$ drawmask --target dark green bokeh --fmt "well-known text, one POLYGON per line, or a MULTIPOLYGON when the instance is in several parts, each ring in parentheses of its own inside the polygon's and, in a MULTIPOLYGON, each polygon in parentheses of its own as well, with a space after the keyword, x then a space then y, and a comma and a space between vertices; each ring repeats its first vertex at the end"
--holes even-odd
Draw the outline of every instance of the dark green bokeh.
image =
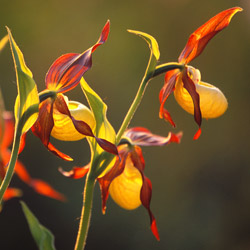
MULTIPOLYGON (((109 200, 106 216, 101 215, 101 200, 98 188, 96 188, 91 225, 86 249, 109 249, 132 250, 136 249, 207 250, 213 249, 242 250, 250 249, 250 134, 249 130, 250 120, 249 110, 250 106, 249 70, 250 42, 250 7, 249 0, 236 1, 232 0, 211 1, 189 0, 149 0, 107 1, 101 0, 79 1, 32 1, 2 0, 0 12, 0 37, 6 34, 5 25, 9 26, 17 43, 24 54, 26 62, 34 75, 39 91, 44 90, 44 77, 51 63, 62 54, 70 52, 81 52, 93 45, 107 19, 111 19, 111 34, 106 44, 97 49, 93 56, 93 67, 86 75, 86 80, 105 101, 108 105, 108 117, 117 131, 133 99, 145 69, 150 51, 145 42, 139 38, 126 32, 126 29, 134 29, 146 32, 154 36, 158 41, 161 53, 160 63, 176 61, 190 34, 197 28, 220 11, 238 5, 244 8, 244 12, 236 14, 230 25, 210 42, 205 50, 191 65, 200 69, 203 80, 213 84, 222 89, 229 101, 229 109, 222 117, 214 120, 203 121, 201 138, 197 141, 191 140, 197 128, 191 115, 184 112, 172 98, 166 104, 178 127, 174 129, 168 124, 158 118, 159 101, 158 94, 163 84, 163 75, 151 81, 144 98, 130 126, 144 126, 156 133, 166 135, 170 131, 176 132, 180 130, 184 132, 182 143, 161 148, 144 148, 146 164, 146 175, 151 179, 153 186, 153 194, 151 206, 157 220, 161 241, 157 242, 152 235, 149 228, 149 220, 146 210, 142 208, 132 211, 125 211, 109 200)), ((82 195, 84 180, 70 180, 63 177, 58 171, 59 165, 68 170, 71 166, 87 164, 89 159, 89 150, 86 142, 55 142, 56 146, 73 157, 75 163, 68 163, 56 158, 45 149, 37 138, 29 133, 26 147, 20 158, 34 178, 44 179, 67 196, 68 201, 63 203, 38 195, 14 177, 11 185, 23 189, 24 193, 23 199, 42 224, 49 228, 55 235, 55 243, 58 250, 73 249, 77 231, 82 202, 82 195)), ((36 249, 17 198, 6 203, 0 215, 1 249, 36 249)), ((13 110, 16 93, 15 73, 8 45, 0 55, 0 83, 7 110, 13 110)), ((68 94, 70 98, 85 102, 79 86, 68 94)))

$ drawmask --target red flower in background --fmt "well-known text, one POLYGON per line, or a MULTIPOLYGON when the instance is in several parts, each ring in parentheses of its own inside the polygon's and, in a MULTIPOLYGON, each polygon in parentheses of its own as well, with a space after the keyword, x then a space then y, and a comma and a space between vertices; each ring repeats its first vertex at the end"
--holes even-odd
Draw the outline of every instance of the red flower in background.
MULTIPOLYGON (((153 134, 147 129, 140 127, 136 127, 127 130, 124 135, 120 145, 118 147, 119 156, 116 156, 115 163, 111 163, 105 172, 97 179, 100 185, 102 196, 102 210, 104 214, 106 209, 106 204, 109 194, 111 194, 112 199, 120 206, 125 209, 132 210, 142 205, 146 208, 149 214, 151 226, 151 229, 155 237, 159 240, 159 236, 155 218, 150 208, 150 204, 152 192, 152 185, 150 179, 144 175, 145 163, 143 156, 142 151, 140 146, 162 146, 174 142, 179 143, 183 133, 176 134, 171 133, 166 137, 153 134)), ((65 176, 77 179, 85 176, 88 171, 90 166, 88 165, 82 168, 76 166, 72 171, 68 172, 61 171, 65 176)))
POLYGON ((96 140, 99 145, 105 150, 113 154, 117 154, 116 146, 106 140, 98 138, 94 136, 92 130, 95 125, 95 122, 90 110, 86 107, 79 103, 69 101, 62 93, 69 91, 78 85, 84 73, 90 69, 92 65, 92 54, 95 50, 95 49, 106 41, 108 37, 110 24, 109 20, 104 27, 96 44, 81 54, 73 53, 66 54, 60 57, 53 63, 48 72, 45 80, 46 90, 42 92, 45 100, 42 99, 39 108, 39 116, 32 128, 32 132, 41 139, 42 143, 52 152, 58 156, 66 160, 72 160, 72 158, 64 154, 55 148, 50 142, 50 137, 51 135, 56 138, 62 140, 77 140, 81 139, 85 136, 95 137, 96 140), (81 119, 79 121, 72 111, 76 111, 76 108, 81 119), (70 133, 75 133, 76 137, 72 137, 70 133), (46 93, 50 93, 50 97, 47 98, 46 93), (63 133, 66 137, 62 137, 63 133), (82 115, 82 111, 85 113, 82 115))
MULTIPOLYGON (((8 148, 12 143, 14 136, 14 123, 12 114, 9 112, 3 111, 0 118, 1 122, 0 127, 0 179, 4 179, 4 178, 11 155, 11 153, 8 148)), ((37 193, 56 199, 63 201, 65 198, 64 196, 55 190, 47 183, 39 179, 35 179, 31 178, 23 164, 17 160, 15 167, 15 172, 21 180, 34 189, 37 193)), ((21 196, 22 194, 21 190, 19 189, 9 187, 5 193, 3 199, 5 201, 11 198, 21 196)), ((19 152, 21 152, 24 146, 24 141, 22 141, 19 152)))
POLYGON ((161 102, 159 116, 170 122, 174 127, 175 125, 168 111, 164 107, 165 102, 171 93, 174 92, 175 97, 180 106, 188 112, 194 114, 194 118, 199 127, 199 129, 193 138, 196 139, 200 136, 201 131, 200 127, 202 121, 202 117, 207 119, 211 118, 215 118, 223 114, 227 108, 227 101, 224 95, 219 89, 212 85, 201 81, 200 71, 192 67, 187 65, 191 61, 200 55, 210 40, 219 32, 228 26, 232 17, 239 11, 243 11, 238 6, 230 9, 223 11, 212 18, 193 33, 191 34, 185 47, 178 58, 178 62, 184 64, 185 68, 183 71, 175 70, 167 72, 165 76, 165 83, 159 94, 160 104, 161 102))

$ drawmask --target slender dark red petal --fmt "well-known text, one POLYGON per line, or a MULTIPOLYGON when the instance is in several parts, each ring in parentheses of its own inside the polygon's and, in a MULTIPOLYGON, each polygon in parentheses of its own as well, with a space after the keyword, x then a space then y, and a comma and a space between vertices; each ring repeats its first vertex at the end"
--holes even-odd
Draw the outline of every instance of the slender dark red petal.
POLYGON ((31 178, 24 165, 19 161, 17 161, 15 167, 15 172, 20 179, 27 184, 29 184, 31 182, 31 178))
POLYGON ((69 171, 65 171, 61 168, 59 168, 59 171, 66 177, 76 179, 82 178, 87 174, 89 170, 90 164, 87 165, 83 167, 75 167, 71 170, 69 171))
POLYGON ((212 38, 219 32, 228 26, 230 22, 232 17, 239 11, 242 11, 242 8, 236 7, 234 7, 221 12, 212 18, 200 27, 193 33, 191 34, 185 47, 181 53, 178 59, 179 62, 187 64, 189 62, 198 56, 199 56, 206 46, 207 44, 210 40, 212 38))
POLYGON ((190 77, 188 76, 187 69, 185 69, 182 76, 183 85, 190 95, 193 101, 194 107, 194 118, 199 127, 199 130, 196 132, 198 132, 194 138, 194 139, 198 139, 199 135, 200 135, 201 131, 200 127, 202 122, 202 117, 200 107, 200 99, 199 95, 196 91, 196 88, 194 83, 190 77))
POLYGON ((72 161, 73 159, 69 156, 61 152, 57 149, 49 142, 50 138, 50 135, 54 125, 53 116, 53 110, 54 102, 55 101, 50 98, 48 98, 39 105, 39 114, 37 120, 34 124, 31 129, 34 134, 38 137, 39 137, 42 142, 46 148, 57 156, 67 161, 72 161))
POLYGON ((102 198, 102 210, 103 214, 105 214, 106 208, 106 203, 108 198, 109 192, 109 187, 112 181, 124 171, 126 161, 127 159, 128 153, 126 150, 118 153, 120 153, 120 159, 117 155, 116 160, 116 161, 114 165, 111 169, 107 174, 100 178, 98 178, 98 180, 100 187, 102 198))
POLYGON ((147 178, 144 174, 145 162, 142 153, 141 148, 137 146, 135 146, 133 151, 130 152, 131 159, 134 165, 140 172, 142 177, 143 183, 141 188, 140 197, 142 205, 147 209, 150 218, 151 230, 157 240, 160 240, 155 218, 150 208, 150 204, 152 195, 152 185, 150 179, 147 178))
POLYGON ((47 183, 41 180, 37 179, 32 179, 32 180, 29 184, 36 192, 42 195, 55 199, 62 201, 64 201, 66 200, 65 196, 57 191, 53 188, 47 183))
POLYGON ((109 20, 104 27, 98 40, 96 44, 81 54, 71 53, 64 55, 60 57, 53 63, 48 72, 46 76, 45 82, 46 84, 46 88, 53 90, 57 90, 57 92, 63 93, 68 91, 75 87, 80 81, 84 73, 90 69, 92 65, 92 54, 95 50, 95 49, 106 41, 108 37, 110 24, 109 20))
POLYGON ((160 92, 159 96, 160 104, 159 116, 160 118, 164 118, 167 121, 174 127, 176 126, 174 122, 171 117, 170 113, 164 108, 164 105, 170 94, 174 91, 175 85, 179 72, 179 70, 175 70, 171 71, 168 71, 165 76, 165 82, 163 87, 160 92))
POLYGON ((27 133, 23 133, 25 134, 22 134, 20 141, 19 151, 18 154, 20 154, 23 150, 25 146, 26 142, 26 137, 27 133))
POLYGON ((133 145, 144 146, 161 146, 166 145, 172 142, 176 142, 179 143, 182 135, 182 133, 180 133, 176 135, 170 132, 169 133, 167 137, 163 137, 158 135, 152 134, 148 129, 141 127, 133 127, 135 128, 131 128, 126 131, 125 132, 124 136, 129 138, 132 142, 133 145))
POLYGON ((36 136, 40 138, 43 144, 44 144, 47 148, 49 143, 50 137, 50 135, 54 125, 53 116, 53 108, 54 100, 53 100, 50 98, 48 98, 39 105, 39 112, 37 120, 32 127, 32 131, 36 136))
POLYGON ((104 139, 99 138, 95 137, 89 125, 83 121, 77 120, 72 116, 64 99, 63 95, 59 94, 58 94, 56 99, 55 102, 55 108, 61 113, 68 116, 72 121, 74 126, 78 132, 86 136, 94 137, 101 148, 108 152, 113 154, 118 155, 117 147, 113 144, 104 139))

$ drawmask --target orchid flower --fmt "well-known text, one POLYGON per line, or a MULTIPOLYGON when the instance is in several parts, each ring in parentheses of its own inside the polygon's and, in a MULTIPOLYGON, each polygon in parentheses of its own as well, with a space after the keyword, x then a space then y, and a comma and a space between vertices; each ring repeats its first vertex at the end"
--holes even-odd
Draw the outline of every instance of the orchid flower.
POLYGON ((116 146, 104 139, 98 138, 92 133, 95 126, 95 121, 93 113, 84 105, 78 102, 69 101, 68 98, 62 94, 72 89, 78 85, 84 73, 90 69, 92 65, 92 54, 96 49, 99 46, 107 40, 109 32, 109 20, 104 27, 96 44, 81 54, 72 53, 66 54, 58 58, 52 65, 47 73, 45 81, 46 89, 40 93, 40 102, 38 119, 32 128, 32 132, 41 139, 42 143, 52 152, 58 156, 66 160, 73 160, 70 156, 64 154, 55 148, 50 142, 50 135, 59 140, 70 141, 80 140, 86 136, 94 137, 101 148, 113 154, 117 154, 116 146))
MULTIPOLYGON (((146 208, 149 214, 152 232, 159 241, 159 236, 155 218, 150 208, 150 204, 152 192, 152 185, 150 179, 146 177, 144 173, 145 163, 143 156, 142 151, 140 146, 162 146, 174 142, 179 143, 183 133, 174 134, 170 132, 166 138, 158 135, 153 134, 147 129, 140 127, 136 127, 126 130, 122 138, 121 143, 118 147, 119 156, 116 156, 115 162, 112 162, 105 172, 99 176, 98 180, 102 194, 102 212, 105 213, 106 209, 106 204, 109 194, 116 203, 123 208, 128 210, 132 210, 142 205, 146 208)), ((90 165, 89 164, 81 168, 77 167, 73 168, 70 172, 66 172, 60 169, 60 170, 66 177, 70 177, 76 179, 84 177, 89 169, 90 165)))
MULTIPOLYGON (((12 113, 5 111, 4 112, 1 107, 0 121, 1 119, 0 126, 0 179, 4 179, 5 174, 7 170, 6 168, 9 162, 11 156, 11 152, 8 148, 11 144, 13 140, 14 136, 14 124, 13 117, 12 113)), ((18 160, 17 161, 15 167, 15 172, 20 179, 35 190, 37 193, 56 199, 63 201, 65 198, 64 196, 55 190, 47 183, 39 179, 33 179, 28 173, 24 165, 18 160)), ((20 189, 9 187, 4 194, 3 199, 5 201, 11 199, 9 198, 18 197, 22 195, 22 191, 20 189)), ((20 153, 25 145, 22 142, 19 151, 20 153)))
POLYGON ((200 55, 210 40, 219 32, 228 26, 232 17, 239 11, 243 10, 239 7, 235 7, 230 9, 223 11, 212 18, 196 30, 195 32, 191 34, 185 47, 178 58, 178 63, 185 65, 184 70, 181 71, 177 69, 176 70, 168 71, 165 76, 165 83, 159 94, 160 104, 161 102, 159 114, 160 118, 163 118, 169 122, 175 127, 175 125, 168 111, 164 107, 165 102, 171 93, 174 92, 175 98, 181 107, 189 113, 194 114, 194 118, 199 127, 193 139, 198 139, 201 132, 200 125, 201 127, 202 117, 206 119, 215 118, 221 116, 226 111, 228 104, 224 95, 220 89, 208 83, 202 82, 200 71, 187 64, 200 55))

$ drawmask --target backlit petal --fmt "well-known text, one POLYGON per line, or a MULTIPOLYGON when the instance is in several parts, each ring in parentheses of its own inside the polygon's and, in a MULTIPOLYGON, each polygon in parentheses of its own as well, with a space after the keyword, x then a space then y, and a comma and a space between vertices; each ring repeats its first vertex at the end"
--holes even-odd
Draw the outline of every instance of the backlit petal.
POLYGON ((178 61, 186 64, 198 56, 199 56, 202 51, 203 51, 207 44, 210 40, 212 38, 219 32, 228 26, 230 22, 232 17, 239 11, 242 11, 242 8, 238 7, 234 7, 221 12, 212 18, 207 22, 200 27, 193 33, 191 34, 185 47, 179 57, 178 61))
POLYGON ((60 57, 53 63, 48 72, 45 80, 46 84, 46 88, 53 90, 57 90, 57 92, 63 93, 75 87, 80 81, 84 73, 90 69, 92 65, 92 54, 95 50, 95 49, 106 41, 108 37, 110 24, 109 20, 105 25, 98 40, 96 44, 81 54, 72 53, 66 54, 60 57))

